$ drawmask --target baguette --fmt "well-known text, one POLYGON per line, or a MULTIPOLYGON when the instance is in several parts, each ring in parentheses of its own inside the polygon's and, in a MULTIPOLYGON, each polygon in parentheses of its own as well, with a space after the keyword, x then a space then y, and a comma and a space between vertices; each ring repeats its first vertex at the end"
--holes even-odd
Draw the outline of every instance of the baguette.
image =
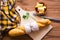
MULTIPOLYGON (((9 31, 8 34, 11 36, 18 36, 22 35, 27 34, 26 31, 25 26, 21 26, 20 24, 20 26, 16 28, 9 31)), ((46 27, 46 26, 51 24, 51 21, 46 19, 44 19, 36 21, 37 24, 39 29, 42 28, 46 27)), ((29 28, 27 28, 27 32, 28 30, 30 33, 34 30, 29 30, 29 28)), ((32 29, 31 26, 30 28, 32 29)), ((28 27, 29 27, 29 26, 28 25, 28 27)))

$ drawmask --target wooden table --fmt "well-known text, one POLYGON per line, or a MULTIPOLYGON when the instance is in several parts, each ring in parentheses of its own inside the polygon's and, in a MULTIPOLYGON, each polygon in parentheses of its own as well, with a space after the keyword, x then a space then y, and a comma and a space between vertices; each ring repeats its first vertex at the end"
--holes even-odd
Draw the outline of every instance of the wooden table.
MULTIPOLYGON (((34 7, 37 2, 44 2, 47 6, 47 15, 45 16, 47 16, 60 19, 60 0, 16 0, 16 6, 20 6, 25 10, 31 10, 29 11, 34 10, 34 7)), ((41 40, 60 40, 60 23, 52 22, 51 25, 53 25, 53 29, 41 40)), ((12 40, 24 40, 22 39, 27 40, 25 39, 29 40, 33 40, 29 37, 27 36, 29 35, 23 35, 26 37, 21 36, 23 37, 16 37, 16 39, 12 39, 14 38, 10 39, 12 40)), ((9 39, 9 37, 3 40, 11 40, 9 39)))

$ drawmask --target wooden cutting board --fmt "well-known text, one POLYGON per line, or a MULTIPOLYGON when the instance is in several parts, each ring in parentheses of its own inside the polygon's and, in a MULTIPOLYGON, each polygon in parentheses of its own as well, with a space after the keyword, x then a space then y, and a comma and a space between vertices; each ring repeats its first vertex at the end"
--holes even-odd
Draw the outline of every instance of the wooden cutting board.
MULTIPOLYGON (((52 28, 51 24, 50 26, 44 28, 39 30, 40 31, 33 32, 29 34, 28 35, 34 40, 41 40, 52 28)), ((27 12, 20 7, 18 5, 16 8, 16 12, 17 10, 20 15, 21 15, 27 12)), ((32 17, 36 19, 33 15, 33 11, 26 11, 30 13, 32 17)))

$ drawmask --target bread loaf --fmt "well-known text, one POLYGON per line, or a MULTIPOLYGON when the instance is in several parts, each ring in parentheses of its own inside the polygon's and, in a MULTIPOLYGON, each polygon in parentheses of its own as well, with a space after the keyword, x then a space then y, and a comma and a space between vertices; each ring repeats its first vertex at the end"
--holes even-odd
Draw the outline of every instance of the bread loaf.
MULTIPOLYGON (((32 27, 29 26, 26 26, 27 28, 25 28, 25 26, 22 26, 21 25, 18 27, 9 31, 8 33, 10 36, 20 36, 21 35, 27 34, 27 32, 29 33, 31 33, 33 30, 32 30, 32 27), (26 32, 26 31, 28 31, 26 32)), ((41 20, 36 21, 37 25, 40 30, 40 28, 46 27, 51 24, 51 21, 47 19, 41 19, 41 20)), ((35 29, 37 29, 35 28, 35 29)), ((36 30, 35 31, 36 31, 36 30)))

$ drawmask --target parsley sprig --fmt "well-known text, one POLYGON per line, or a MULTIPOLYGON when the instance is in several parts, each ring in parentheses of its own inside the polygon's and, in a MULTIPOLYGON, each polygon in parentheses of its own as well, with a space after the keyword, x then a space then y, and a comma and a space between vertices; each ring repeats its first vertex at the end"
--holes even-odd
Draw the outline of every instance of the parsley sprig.
POLYGON ((27 11, 26 15, 23 15, 24 20, 25 19, 28 19, 29 17, 29 13, 27 11))

